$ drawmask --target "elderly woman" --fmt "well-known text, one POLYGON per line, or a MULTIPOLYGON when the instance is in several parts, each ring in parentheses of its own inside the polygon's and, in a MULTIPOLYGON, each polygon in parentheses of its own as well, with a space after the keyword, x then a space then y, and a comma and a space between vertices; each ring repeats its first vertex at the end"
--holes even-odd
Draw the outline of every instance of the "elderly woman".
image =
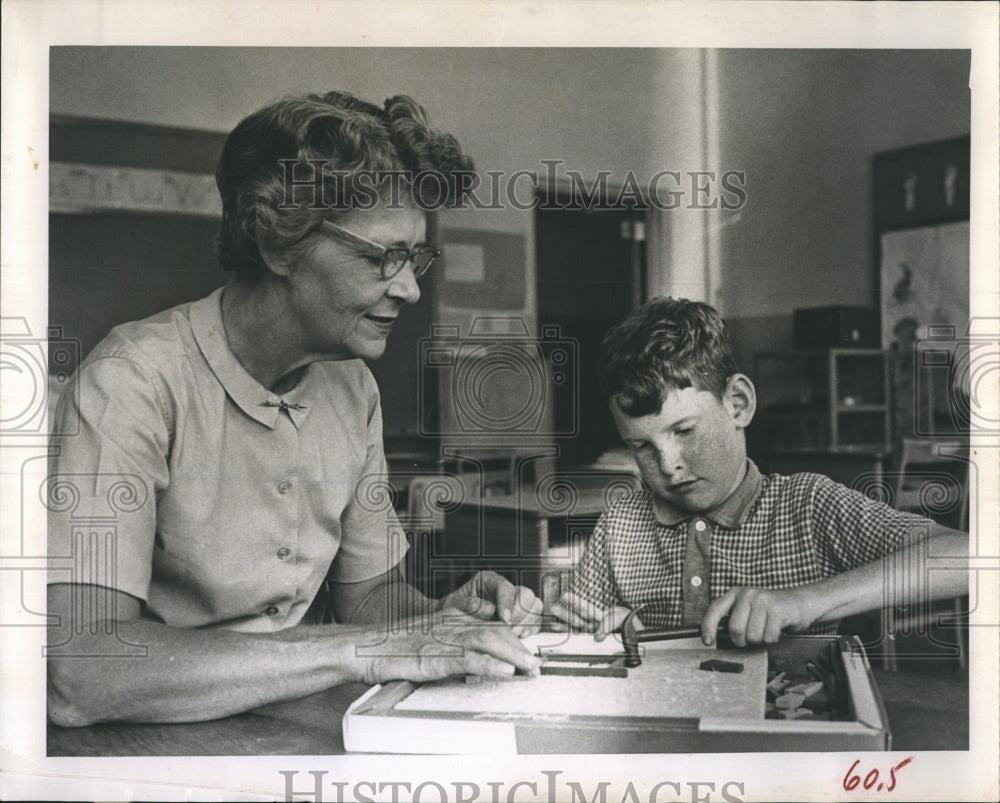
POLYGON ((537 662, 517 637, 536 629, 541 601, 493 573, 482 573, 442 601, 428 601, 405 581, 399 565, 408 545, 392 512, 366 507, 361 482, 386 475, 378 388, 364 361, 380 358, 400 310, 420 299, 419 281, 439 252, 425 241, 425 207, 457 200, 462 176, 473 168, 452 136, 429 129, 423 110, 408 97, 392 97, 381 109, 343 92, 284 98, 241 121, 226 140, 216 173, 224 211, 217 253, 234 278, 211 296, 114 329, 85 360, 77 376, 78 392, 64 395, 55 430, 77 433, 61 438, 49 484, 49 554, 74 556, 74 571, 50 576, 49 611, 60 616, 50 639, 49 716, 57 725, 76 726, 103 720, 188 721, 219 717, 352 681, 427 680, 458 673, 497 675, 537 672, 537 662), (426 617, 419 628, 398 623, 412 615, 426 617), (512 627, 484 626, 482 619, 495 616, 512 627), (79 533, 80 520, 105 522, 79 533), (429 203, 416 192, 423 185, 435 196, 429 203), (72 512, 59 502, 72 495, 72 512))

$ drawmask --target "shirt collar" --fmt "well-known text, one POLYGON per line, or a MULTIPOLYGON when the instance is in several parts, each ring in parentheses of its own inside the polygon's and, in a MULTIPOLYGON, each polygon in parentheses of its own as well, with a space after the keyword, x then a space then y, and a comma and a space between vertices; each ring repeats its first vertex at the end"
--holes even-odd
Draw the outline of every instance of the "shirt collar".
MULTIPOLYGON (((733 528, 741 525, 746 519, 753 504, 759 495, 761 487, 761 475, 753 460, 747 459, 747 470, 742 480, 731 494, 713 510, 699 515, 722 527, 733 528)), ((659 523, 669 526, 674 526, 691 518, 696 514, 678 507, 669 502, 654 495, 653 500, 655 517, 659 523)))
POLYGON ((308 415, 309 404, 305 390, 310 367, 308 366, 296 386, 287 393, 280 396, 262 385, 247 372, 230 349, 222 318, 221 301, 224 287, 220 287, 207 297, 193 303, 190 307, 190 320, 193 334, 206 361, 229 397, 246 414, 263 425, 275 429, 279 415, 287 414, 296 427, 300 427, 308 415))

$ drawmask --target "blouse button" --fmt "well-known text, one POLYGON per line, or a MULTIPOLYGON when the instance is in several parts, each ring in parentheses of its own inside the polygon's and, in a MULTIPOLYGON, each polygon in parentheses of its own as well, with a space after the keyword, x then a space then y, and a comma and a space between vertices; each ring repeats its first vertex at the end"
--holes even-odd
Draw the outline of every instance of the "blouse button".
POLYGON ((285 560, 290 554, 291 550, 286 547, 282 547, 277 550, 277 557, 282 560, 285 560))
POLYGON ((278 607, 272 605, 265 609, 265 614, 268 616, 273 616, 278 615, 279 611, 278 607))
POLYGON ((693 587, 700 587, 702 584, 702 578, 696 575, 692 576, 690 582, 693 587))
POLYGON ((706 524, 703 520, 698 520, 695 524, 695 529, 699 532, 703 532, 706 528, 706 524))

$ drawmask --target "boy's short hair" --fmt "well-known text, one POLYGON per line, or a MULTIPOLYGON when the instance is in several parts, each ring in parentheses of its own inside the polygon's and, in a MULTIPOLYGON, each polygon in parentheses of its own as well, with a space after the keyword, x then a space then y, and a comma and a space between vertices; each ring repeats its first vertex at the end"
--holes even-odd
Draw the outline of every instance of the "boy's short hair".
POLYGON ((605 334, 600 347, 598 365, 600 384, 606 400, 614 402, 630 418, 659 413, 668 392, 690 387, 711 392, 721 399, 729 378, 738 371, 732 354, 725 322, 714 308, 701 302, 661 297, 652 299, 617 323, 605 334))

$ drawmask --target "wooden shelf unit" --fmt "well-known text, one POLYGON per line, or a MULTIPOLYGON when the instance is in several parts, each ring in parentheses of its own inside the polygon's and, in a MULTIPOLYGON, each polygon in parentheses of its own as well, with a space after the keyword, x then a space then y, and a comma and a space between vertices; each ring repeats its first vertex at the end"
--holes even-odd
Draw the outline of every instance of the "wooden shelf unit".
POLYGON ((764 449, 789 448, 829 448, 860 447, 889 448, 891 441, 888 363, 883 351, 872 348, 836 348, 832 349, 757 353, 754 359, 754 379, 758 393, 758 407, 755 433, 764 449))

